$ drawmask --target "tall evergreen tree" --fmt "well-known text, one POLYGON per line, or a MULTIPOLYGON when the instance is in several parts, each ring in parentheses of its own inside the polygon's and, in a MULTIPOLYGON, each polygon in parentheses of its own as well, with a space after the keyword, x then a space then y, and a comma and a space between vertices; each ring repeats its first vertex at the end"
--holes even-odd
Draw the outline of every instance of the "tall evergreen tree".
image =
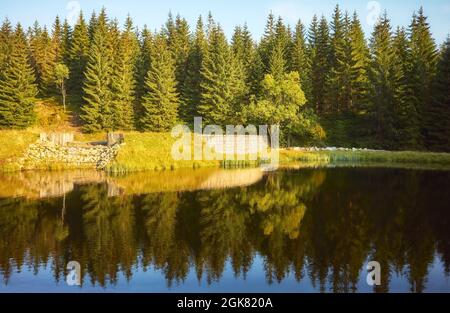
POLYGON ((135 69, 136 61, 138 56, 139 44, 134 31, 133 23, 129 15, 126 20, 124 30, 120 36, 118 43, 117 53, 115 55, 114 69, 113 73, 112 82, 113 99, 112 103, 113 125, 113 129, 130 130, 134 128, 134 111, 136 79, 135 74, 135 69))
POLYGON ((310 93, 310 82, 309 78, 310 74, 310 67, 306 44, 304 24, 299 20, 296 25, 292 40, 292 45, 290 49, 290 53, 288 65, 290 71, 295 71, 299 73, 300 77, 300 81, 305 94, 309 99, 310 93))
POLYGON ((62 34, 61 53, 62 59, 61 61, 67 65, 69 64, 69 59, 70 49, 72 41, 72 28, 66 19, 64 22, 63 27, 62 34))
POLYGON ((409 73, 410 73, 411 59, 410 46, 405 29, 398 27, 393 38, 393 48, 395 57, 393 67, 394 72, 392 72, 394 93, 395 96, 393 108, 395 133, 396 135, 395 142, 397 146, 396 149, 407 149, 411 150, 420 148, 420 128, 418 112, 416 111, 416 107, 412 98, 413 94, 411 87, 409 73))
POLYGON ((371 61, 370 75, 371 91, 371 112, 373 117, 375 134, 375 139, 378 145, 387 148, 393 148, 394 138, 394 104, 395 104, 398 68, 396 68, 395 53, 392 43, 392 36, 390 22, 386 13, 380 18, 374 29, 370 43, 371 61))
POLYGON ((351 110, 355 112, 362 112, 368 109, 368 76, 369 56, 369 52, 363 31, 357 14, 354 12, 350 27, 349 34, 351 52, 350 59, 351 72, 350 77, 350 101, 349 105, 351 110))
POLYGON ((440 57, 437 68, 437 73, 434 79, 432 103, 427 109, 426 115, 427 121, 427 148, 431 150, 450 152, 450 94, 449 90, 450 82, 450 36, 442 46, 440 57))
POLYGON ((88 27, 84 19, 82 11, 80 13, 78 20, 74 28, 70 48, 68 54, 69 62, 70 76, 69 87, 72 92, 71 93, 81 98, 82 89, 84 78, 84 71, 85 71, 89 53, 89 45, 90 47, 88 27))
POLYGON ((84 93, 81 117, 84 123, 83 127, 85 131, 90 132, 105 130, 111 130, 113 127, 112 110, 112 94, 111 81, 114 68, 113 51, 113 44, 110 37, 108 19, 104 8, 99 15, 93 34, 93 41, 90 48, 89 57, 85 73, 84 87, 83 88, 84 93))
MULTIPOLYGON (((417 14, 414 14, 410 28, 411 59, 412 65, 409 75, 411 79, 412 89, 414 92, 413 98, 415 101, 416 109, 419 114, 419 117, 424 117, 428 109, 432 95, 432 84, 436 70, 437 59, 438 55, 436 46, 431 34, 430 28, 422 8, 420 8, 417 14)), ((426 141, 427 135, 427 130, 429 126, 426 119, 421 119, 421 131, 426 141)))
POLYGON ((171 51, 175 60, 177 85, 177 90, 181 97, 183 97, 183 89, 184 83, 186 79, 187 73, 187 63, 189 55, 191 44, 191 37, 188 22, 183 18, 177 15, 174 26, 170 33, 172 34, 168 38, 169 44, 169 48, 171 51))
POLYGON ((318 21, 316 16, 314 16, 308 33, 309 51, 311 66, 311 98, 310 103, 316 113, 324 113, 328 111, 328 106, 326 102, 326 94, 328 83, 330 67, 330 44, 328 24, 324 16, 318 21))
POLYGON ((4 66, 4 70, 0 73, 0 127, 5 128, 24 128, 31 125, 35 117, 34 106, 35 108, 35 98, 37 94, 37 88, 35 84, 35 77, 32 69, 29 63, 28 56, 26 38, 22 28, 20 24, 18 24, 11 39, 11 50, 4 66))
POLYGON ((330 73, 328 85, 328 102, 330 105, 332 111, 338 113, 347 110, 350 105, 350 90, 349 86, 350 78, 350 68, 351 48, 348 33, 350 23, 347 15, 343 16, 338 5, 337 4, 334 11, 333 18, 331 22, 331 28, 332 34, 330 40, 330 73))
POLYGON ((59 16, 57 15, 55 19, 55 21, 52 28, 51 39, 51 43, 55 59, 55 63, 59 63, 63 61, 63 29, 59 16))
POLYGON ((235 124, 241 116, 239 116, 241 101, 245 90, 244 81, 240 74, 236 65, 236 61, 220 26, 216 26, 210 33, 209 42, 209 48, 203 61, 201 73, 202 75, 202 84, 201 82, 202 94, 201 101, 198 110, 199 114, 204 118, 207 123, 212 124, 224 125, 228 123, 235 124))
POLYGON ((172 127, 176 124, 178 117, 179 97, 176 90, 175 62, 167 44, 166 40, 162 34, 158 34, 154 41, 154 47, 152 51, 151 65, 145 82, 146 88, 146 93, 143 97, 142 102, 143 112, 140 120, 142 129, 148 131, 170 131, 172 127))
POLYGON ((245 23, 243 27, 237 26, 234 31, 231 44, 233 54, 236 61, 237 70, 240 71, 246 86, 245 91, 244 102, 250 102, 252 80, 251 75, 252 68, 255 56, 255 47, 250 33, 246 24, 245 23))
POLYGON ((34 68, 40 93, 45 95, 53 90, 53 72, 56 61, 55 47, 52 42, 52 40, 45 26, 42 30, 37 22, 33 26, 30 42, 31 61, 34 68))
POLYGON ((12 40, 13 30, 10 21, 7 19, 5 19, 2 24, 1 28, 0 29, 0 73, 2 73, 5 68, 7 64, 7 61, 11 53, 12 44, 12 40))
POLYGON ((187 64, 187 69, 186 78, 184 82, 180 110, 180 115, 186 122, 192 122, 193 118, 197 114, 197 110, 201 100, 201 83, 202 79, 201 72, 204 57, 207 52, 208 47, 203 24, 202 17, 200 16, 197 22, 195 36, 192 48, 189 53, 187 64))

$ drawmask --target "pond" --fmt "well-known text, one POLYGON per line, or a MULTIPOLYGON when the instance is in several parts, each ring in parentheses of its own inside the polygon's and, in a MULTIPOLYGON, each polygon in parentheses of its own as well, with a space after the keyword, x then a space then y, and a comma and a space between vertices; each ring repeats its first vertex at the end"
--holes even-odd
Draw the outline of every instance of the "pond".
POLYGON ((0 292, 80 292, 91 291, 154 292, 450 292, 450 171, 382 168, 302 168, 263 172, 258 169, 226 170, 213 169, 134 174, 120 177, 111 177, 99 172, 24 172, 0 176, 0 292), (371 261, 380 262, 380 284, 371 287, 367 282, 367 264, 371 261), (69 284, 67 264, 72 261, 78 262, 80 269, 79 285, 69 284))

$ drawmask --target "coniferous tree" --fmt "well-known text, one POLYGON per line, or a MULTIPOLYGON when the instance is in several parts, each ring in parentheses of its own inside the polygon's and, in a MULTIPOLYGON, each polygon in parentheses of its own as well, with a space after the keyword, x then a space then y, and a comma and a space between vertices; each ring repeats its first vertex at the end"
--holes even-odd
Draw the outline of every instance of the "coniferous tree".
MULTIPOLYGON (((425 117, 432 95, 432 83, 436 72, 437 56, 437 49, 433 38, 432 37, 427 19, 421 7, 417 14, 413 14, 413 19, 409 29, 410 33, 411 57, 411 71, 409 75, 411 79, 411 86, 414 93, 411 99, 415 101, 416 109, 420 117, 425 117)), ((421 119, 421 131, 425 141, 427 137, 427 128, 431 125, 427 125, 427 119, 421 119)))
POLYGON ((310 74, 310 65, 308 57, 304 26, 300 20, 299 20, 296 25, 292 40, 292 45, 290 49, 289 64, 289 70, 298 72, 300 76, 300 81, 304 92, 307 98, 311 97, 310 96, 310 82, 309 78, 310 74))
POLYGON ((159 132, 162 131, 170 131, 172 127, 176 124, 178 117, 179 97, 176 90, 175 61, 169 49, 164 34, 158 34, 155 39, 152 51, 150 69, 147 75, 145 83, 146 88, 146 92, 142 99, 142 116, 140 120, 142 130, 159 132))
POLYGON ((110 39, 108 20, 105 10, 103 9, 97 20, 93 34, 93 41, 90 49, 88 62, 86 67, 84 85, 83 89, 84 93, 81 117, 84 123, 83 127, 85 131, 92 132, 104 130, 110 130, 113 128, 112 109, 112 76, 114 68, 113 51, 113 44, 110 39))
POLYGON ((125 23, 125 28, 118 41, 117 51, 115 55, 114 69, 113 73, 112 82, 113 99, 112 103, 113 125, 113 129, 130 130, 134 128, 134 111, 136 79, 135 74, 135 66, 138 55, 139 45, 138 40, 135 35, 133 23, 130 17, 128 17, 125 23))
POLYGON ((437 73, 434 79, 433 90, 432 103, 427 109, 426 115, 427 121, 427 148, 431 150, 438 151, 450 152, 450 95, 449 91, 450 81, 450 36, 443 45, 442 47, 437 69, 437 73))
POLYGON ((243 101, 248 102, 250 101, 252 80, 251 79, 251 72, 255 55, 254 44, 250 33, 246 24, 245 23, 243 27, 237 26, 234 31, 231 42, 232 52, 236 62, 237 70, 241 72, 240 76, 242 76, 245 83, 245 95, 243 101))
POLYGON ((66 64, 67 66, 69 63, 69 58, 70 50, 72 39, 72 28, 66 19, 64 22, 63 26, 62 35, 61 50, 62 62, 66 64))
POLYGON ((46 28, 41 29, 38 23, 36 21, 31 32, 30 46, 31 58, 31 62, 34 68, 39 90, 42 95, 46 95, 54 89, 53 84, 53 72, 56 61, 55 47, 49 34, 46 28))
POLYGON ((0 29, 0 73, 2 73, 6 66, 7 65, 7 61, 10 55, 12 46, 12 40, 13 30, 10 21, 7 19, 5 19, 0 29))
POLYGON ((309 51, 311 66, 311 96, 310 103, 316 113, 325 113, 328 109, 326 101, 326 96, 330 67, 330 54, 329 33, 328 24, 324 16, 318 21, 316 16, 314 16, 308 33, 309 51))
POLYGON ((72 94, 81 98, 82 94, 82 89, 84 78, 84 71, 85 71, 89 53, 89 45, 90 47, 88 28, 84 19, 82 11, 79 16, 78 20, 74 28, 71 42, 70 47, 68 53, 68 61, 70 73, 70 77, 69 86, 72 94))
POLYGON ((55 21, 52 28, 51 39, 51 43, 54 55, 55 60, 55 64, 58 63, 62 62, 63 58, 63 52, 64 54, 63 47, 63 30, 59 16, 57 15, 55 19, 55 21))
POLYGON ((355 112, 359 112, 367 110, 368 94, 368 72, 367 74, 369 63, 369 52, 361 25, 356 12, 354 12, 349 31, 350 47, 351 47, 350 64, 350 109, 355 112))
POLYGON ((420 148, 420 128, 418 112, 416 111, 416 107, 412 98, 413 92, 411 88, 409 73, 410 73, 411 59, 410 46, 405 29, 398 27, 393 38, 393 48, 395 57, 393 67, 393 85, 395 98, 393 107, 395 134, 396 134, 395 141, 397 145, 396 149, 407 149, 411 150, 420 148))
POLYGON ((187 75, 187 63, 189 55, 191 44, 191 40, 188 22, 183 18, 181 18, 178 14, 173 25, 173 21, 168 23, 172 29, 170 30, 168 40, 169 48, 173 55, 175 61, 177 86, 177 90, 179 94, 182 98, 184 97, 183 92, 183 88, 187 75))
POLYGON ((186 78, 184 82, 183 90, 180 108, 180 115, 186 122, 191 122, 196 114, 201 100, 201 83, 202 79, 201 72, 204 57, 207 52, 208 47, 205 35, 203 22, 201 16, 198 19, 196 28, 195 37, 193 44, 188 57, 186 74, 186 78))
POLYGON ((275 28, 275 17, 271 12, 267 19, 264 33, 262 38, 259 44, 258 49, 259 55, 264 68, 264 74, 269 73, 270 63, 270 56, 275 44, 275 35, 276 37, 275 28))
POLYGON ((399 69, 395 67, 396 63, 392 41, 392 36, 390 22, 385 12, 375 26, 370 43, 371 63, 370 71, 371 95, 371 111, 374 123, 375 134, 375 139, 378 145, 387 148, 392 147, 394 136, 394 115, 393 111, 396 96, 397 76, 398 72, 395 72, 399 69))
POLYGON ((10 52, 3 70, 0 74, 0 127, 5 128, 24 128, 31 125, 34 120, 35 116, 34 108, 35 104, 35 98, 37 94, 37 88, 35 84, 35 77, 32 69, 29 63, 26 38, 22 28, 20 24, 18 24, 11 38, 10 52))
POLYGON ((330 40, 330 73, 327 92, 328 92, 328 101, 331 111, 338 113, 346 110, 349 108, 350 96, 349 92, 350 72, 350 62, 351 52, 350 41, 348 36, 349 22, 347 15, 343 16, 338 5, 337 4, 334 11, 333 18, 331 22, 331 30, 332 32, 330 40))
POLYGON ((198 112, 204 119, 206 123, 213 124, 224 125, 228 123, 235 124, 239 116, 241 102, 245 89, 244 81, 240 74, 236 65, 236 61, 220 26, 215 26, 211 31, 209 39, 209 48, 202 63, 202 84, 201 82, 202 95, 200 104, 198 108, 198 112))

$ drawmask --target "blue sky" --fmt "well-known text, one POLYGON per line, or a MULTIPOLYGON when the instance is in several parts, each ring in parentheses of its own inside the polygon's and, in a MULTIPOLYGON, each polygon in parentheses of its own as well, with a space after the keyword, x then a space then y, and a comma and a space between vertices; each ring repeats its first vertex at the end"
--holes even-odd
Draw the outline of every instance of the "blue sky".
POLYGON ((267 15, 271 10, 275 15, 280 15, 289 23, 294 25, 298 18, 308 25, 314 13, 323 14, 329 19, 336 3, 340 5, 342 9, 352 11, 357 10, 367 36, 371 32, 373 22, 377 12, 387 10, 393 26, 400 25, 407 26, 410 22, 412 13, 420 7, 424 7, 425 13, 429 18, 433 35, 439 44, 450 34, 450 0, 430 0, 426 1, 412 0, 397 0, 393 1, 385 0, 378 1, 356 0, 235 0, 166 0, 162 1, 150 0, 42 0, 38 1, 20 0, 0 0, 0 19, 7 17, 14 23, 20 22, 25 26, 29 26, 37 19, 43 24, 51 25, 56 15, 73 20, 80 7, 87 16, 94 9, 98 11, 102 6, 106 7, 110 17, 117 17, 121 23, 129 12, 138 26, 146 24, 152 29, 160 28, 167 18, 167 14, 170 10, 174 14, 178 13, 185 17, 193 26, 199 14, 206 16, 208 11, 212 12, 216 20, 221 24, 228 35, 232 33, 234 26, 246 22, 255 38, 259 38, 263 31, 267 15))

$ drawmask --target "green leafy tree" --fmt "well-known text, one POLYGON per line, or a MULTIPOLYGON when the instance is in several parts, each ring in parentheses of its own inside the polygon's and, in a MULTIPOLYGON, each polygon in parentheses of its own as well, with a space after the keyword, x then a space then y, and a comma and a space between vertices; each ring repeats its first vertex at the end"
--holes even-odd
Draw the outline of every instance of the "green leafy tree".
POLYGON ((178 118, 179 96, 176 90, 175 63, 172 54, 168 48, 166 40, 162 34, 158 34, 155 39, 152 52, 150 69, 145 82, 146 88, 146 93, 142 99, 142 116, 140 120, 142 130, 159 132, 166 131, 170 131, 172 127, 176 124, 178 118))
POLYGON ((35 114, 34 110, 37 92, 33 70, 29 64, 27 46, 25 35, 20 24, 18 24, 11 39, 12 40, 10 54, 2 72, 0 74, 0 127, 5 128, 24 128, 31 125, 35 118, 35 114))
POLYGON ((66 98, 67 94, 66 85, 66 81, 69 77, 69 71, 68 67, 64 64, 63 63, 59 63, 55 66, 54 73, 54 81, 60 92, 62 97, 64 112, 66 109, 66 98))
POLYGON ((262 86, 262 90, 261 95, 258 100, 250 105, 248 111, 249 119, 261 125, 279 125, 281 130, 298 121, 298 113, 300 112, 300 108, 306 103, 305 97, 300 85, 300 78, 298 72, 292 72, 288 74, 285 74, 282 78, 277 80, 272 75, 267 74, 261 84, 262 86))

